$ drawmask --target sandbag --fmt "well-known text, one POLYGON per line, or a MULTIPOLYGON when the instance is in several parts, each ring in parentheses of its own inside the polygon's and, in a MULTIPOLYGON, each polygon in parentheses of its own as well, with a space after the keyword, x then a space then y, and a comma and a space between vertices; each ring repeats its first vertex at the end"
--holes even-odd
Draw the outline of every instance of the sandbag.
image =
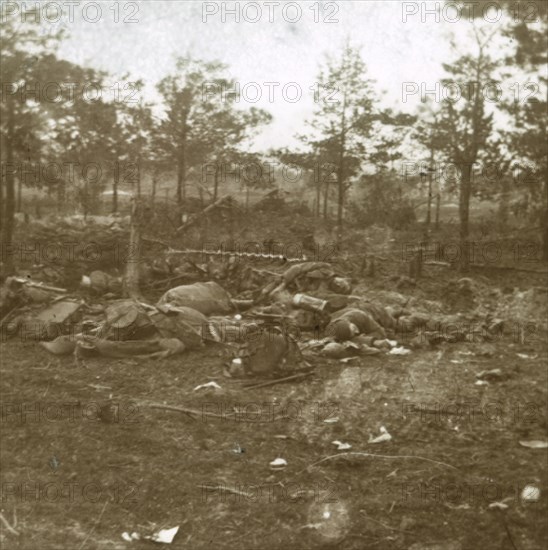
POLYGON ((196 310, 205 315, 218 314, 227 314, 231 312, 232 306, 229 295, 221 286, 214 282, 209 282, 205 283, 195 283, 191 285, 182 285, 169 290, 162 296, 158 302, 158 307, 167 304, 178 307, 187 307, 196 310))

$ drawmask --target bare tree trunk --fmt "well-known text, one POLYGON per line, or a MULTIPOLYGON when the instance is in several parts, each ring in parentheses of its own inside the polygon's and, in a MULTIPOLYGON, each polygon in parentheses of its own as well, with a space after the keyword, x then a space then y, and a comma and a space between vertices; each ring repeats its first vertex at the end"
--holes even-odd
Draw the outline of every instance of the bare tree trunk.
POLYGON ((229 238, 232 243, 234 240, 234 227, 235 223, 234 216, 234 202, 232 198, 230 196, 229 201, 230 201, 228 206, 229 228, 229 238))
POLYGON ((4 185, 5 187, 4 178, 4 172, 2 169, 2 173, 0 176, 0 234, 2 234, 2 230, 5 213, 4 208, 5 208, 4 195, 4 185))
POLYGON ((119 172, 119 163, 116 159, 113 180, 113 185, 112 192, 113 190, 112 199, 112 213, 116 213, 118 210, 118 194, 119 172))
POLYGON ((22 177, 18 177, 17 190, 17 201, 16 212, 21 212, 22 194, 22 177))
POLYGON ((338 199, 337 222, 337 242, 342 238, 343 224, 343 213, 345 192, 344 161, 346 142, 346 93, 343 97, 343 101, 341 123, 341 134, 338 169, 338 199))
POLYGON ((201 239, 203 243, 208 242, 209 228, 209 217, 207 214, 201 217, 201 239))
POLYGON ((461 271, 468 271, 469 267, 469 211, 471 191, 471 177, 472 163, 468 163, 462 165, 462 172, 460 186, 459 215, 460 223, 460 250, 461 256, 460 261, 461 271))
POLYGON ((156 168, 153 169, 152 180, 152 186, 151 201, 154 205, 156 195, 157 185, 158 173, 156 168))
POLYGON ((58 213, 62 213, 63 205, 65 204, 66 184, 64 180, 65 179, 60 179, 60 180, 57 186, 57 209, 58 213))
POLYGON ((548 222, 546 221, 548 216, 548 211, 546 211, 545 214, 544 221, 545 219, 544 226, 544 230, 542 238, 542 257, 543 261, 548 261, 548 222))
POLYGON ((543 192, 544 204, 544 214, 542 223, 543 227, 542 242, 542 257, 543 261, 548 261, 548 184, 545 179, 543 192))
POLYGON ((41 219, 41 213, 40 202, 39 200, 35 195, 34 199, 35 213, 36 219, 41 219))
POLYGON ((509 208, 510 189, 509 180, 505 175, 503 175, 501 184, 502 186, 499 205, 498 212, 498 221, 499 229, 504 230, 506 227, 508 222, 509 208))
POLYGON ((186 200, 186 171, 187 167, 186 150, 187 143, 186 118, 183 123, 183 124, 179 155, 177 182, 177 203, 180 209, 186 200))
POLYGON ((124 281, 124 293, 126 297, 140 299, 139 278, 139 272, 140 254, 141 240, 142 206, 139 198, 133 197, 132 204, 130 222, 130 235, 128 252, 128 258, 126 264, 126 271, 124 281))
MULTIPOLYGON (((5 142, 6 150, 6 166, 10 167, 10 170, 6 170, 5 178, 6 184, 6 197, 4 209, 4 214, 2 239, 3 245, 9 249, 13 241, 14 218, 15 210, 15 187, 14 174, 11 168, 13 165, 13 152, 15 117, 13 100, 11 94, 6 94, 7 112, 7 138, 5 142)), ((7 254, 5 259, 4 268, 5 274, 9 275, 14 272, 13 255, 7 254)))
POLYGON ((137 172, 138 170, 137 177, 137 194, 140 199, 141 196, 141 180, 139 171, 140 169, 139 165, 137 165, 137 172))
POLYGON ((320 214, 321 193, 321 184, 318 177, 318 180, 316 184, 316 191, 315 210, 315 218, 319 220, 320 214))
POLYGON ((217 165, 215 169, 214 180, 214 187, 213 198, 213 202, 216 202, 218 195, 218 168, 217 165))
POLYGON ((428 190, 427 213, 426 220, 426 224, 427 230, 430 226, 431 220, 432 191, 434 158, 434 150, 431 145, 430 152, 430 162, 429 171, 428 190))
POLYGON ((427 209, 427 213, 425 223, 427 229, 429 228, 431 221, 431 215, 432 193, 432 174, 429 174, 428 191, 427 209))
POLYGON ((325 182, 324 194, 323 215, 324 220, 327 220, 328 216, 328 203, 329 191, 329 187, 330 183, 328 178, 325 182))
POLYGON ((440 192, 438 191, 436 199, 436 205, 435 224, 435 229, 437 230, 439 229, 440 215, 440 192))
POLYGON ((181 159, 179 159, 177 173, 177 204, 180 208, 181 207, 183 202, 182 196, 183 176, 183 165, 181 159))

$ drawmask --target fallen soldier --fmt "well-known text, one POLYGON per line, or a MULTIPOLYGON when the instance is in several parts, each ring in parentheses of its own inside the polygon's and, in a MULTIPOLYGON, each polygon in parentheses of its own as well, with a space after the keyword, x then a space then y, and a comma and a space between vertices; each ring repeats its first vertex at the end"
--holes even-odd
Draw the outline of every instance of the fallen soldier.
POLYGON ((80 355, 83 351, 86 355, 91 354, 96 354, 104 357, 115 358, 139 357, 146 358, 164 358, 179 354, 185 351, 186 347, 183 342, 176 338, 160 338, 152 340, 138 341, 112 341, 90 337, 83 337, 76 340, 75 354, 80 355))
POLYGON ((348 340, 359 334, 364 334, 374 336, 382 339, 386 338, 386 331, 373 317, 369 312, 354 308, 346 308, 335 313, 332 320, 326 328, 327 335, 333 337, 338 341, 343 341, 348 340))
POLYGON ((183 342, 176 338, 158 338, 153 340, 113 341, 86 335, 80 334, 73 338, 66 336, 61 336, 51 342, 40 342, 40 345, 50 352, 56 355, 67 355, 74 354, 76 357, 98 355, 103 357, 118 358, 140 357, 145 358, 164 358, 182 353, 187 349, 183 342))

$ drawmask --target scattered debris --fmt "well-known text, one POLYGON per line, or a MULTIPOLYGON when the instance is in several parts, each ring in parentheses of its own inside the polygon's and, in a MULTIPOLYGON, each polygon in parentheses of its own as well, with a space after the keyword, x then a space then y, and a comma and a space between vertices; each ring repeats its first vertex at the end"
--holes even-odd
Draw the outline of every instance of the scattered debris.
POLYGON ((548 448, 548 441, 542 440, 531 440, 529 441, 519 441, 519 444, 524 447, 535 449, 544 449, 548 448))
POLYGON ((139 540, 141 539, 140 535, 136 532, 132 532, 130 535, 128 532, 124 532, 123 534, 122 532, 122 537, 125 541, 130 542, 134 541, 135 540, 139 540))
POLYGON ((480 372, 476 374, 476 379, 483 381, 499 381, 503 380, 507 378, 503 373, 501 369, 497 368, 496 369, 486 370, 480 372))
POLYGON ((255 389, 263 387, 271 386, 279 383, 293 381, 301 380, 314 374, 314 371, 307 371, 303 372, 300 372, 290 376, 275 379, 270 381, 259 383, 244 384, 244 389, 255 389))
POLYGON ((381 426, 379 432, 380 430, 380 435, 376 437, 374 437, 370 435, 368 442, 368 443, 373 444, 385 442, 392 440, 392 437, 388 432, 384 426, 381 426))
POLYGON ((272 461, 269 465, 271 470, 280 470, 284 469, 287 465, 287 461, 285 459, 281 458, 276 458, 276 459, 272 461))
POLYGON ((403 355, 407 355, 411 353, 411 350, 408 349, 402 346, 400 347, 393 347, 388 353, 391 355, 397 355, 401 356, 403 355))
POLYGON ((160 543, 171 544, 178 532, 180 526, 177 526, 170 529, 163 529, 157 532, 150 536, 146 536, 145 538, 154 542, 160 543))
POLYGON ((445 506, 453 510, 467 510, 471 509, 471 508, 470 504, 466 503, 458 505, 453 505, 449 503, 444 503, 445 506))
POLYGON ((334 502, 315 502, 310 505, 307 516, 307 524, 301 528, 313 529, 316 534, 330 546, 336 541, 341 539, 351 529, 351 517, 346 504, 340 500, 334 502))
POLYGON ((490 503, 488 506, 489 509, 498 509, 503 510, 508 509, 508 505, 503 502, 492 502, 494 503, 490 503))
POLYGON ((337 450, 339 450, 343 451, 352 448, 352 445, 336 440, 337 441, 333 441, 332 444, 337 446, 337 450))
POLYGON ((210 382, 196 386, 193 391, 196 391, 206 389, 211 389, 218 390, 222 389, 220 385, 213 381, 210 381, 210 382))
POLYGON ((523 489, 521 493, 521 497, 522 501, 527 502, 537 502, 540 498, 540 489, 533 485, 526 485, 523 489))
POLYGON ((237 357, 232 359, 228 369, 224 371, 225 376, 230 377, 241 377, 245 375, 245 372, 242 359, 243 358, 237 357))
POLYGON ((245 449, 241 447, 238 443, 235 443, 235 448, 231 449, 231 453, 232 452, 236 454, 241 454, 245 453, 245 449))

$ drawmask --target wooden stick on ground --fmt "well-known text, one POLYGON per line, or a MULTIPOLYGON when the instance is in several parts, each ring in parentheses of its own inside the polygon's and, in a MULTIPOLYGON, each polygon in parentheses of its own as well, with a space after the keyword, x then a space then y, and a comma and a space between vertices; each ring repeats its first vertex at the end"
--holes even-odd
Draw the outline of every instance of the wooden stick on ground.
POLYGON ((252 383, 243 387, 245 390, 258 388, 270 386, 280 383, 301 379, 309 376, 313 374, 312 370, 311 372, 300 373, 296 374, 290 376, 269 381, 261 383, 255 383, 257 384, 252 383))
POLYGON ((67 289, 45 285, 42 283, 30 281, 26 279, 15 277, 14 280, 19 283, 23 284, 27 286, 44 290, 49 291, 60 293, 67 293, 68 291, 67 289))
MULTIPOLYGON (((193 420, 196 420, 194 415, 198 416, 201 412, 191 409, 183 408, 179 407, 157 404, 149 404, 148 406, 153 409, 168 410, 172 411, 181 412, 185 414, 193 420)), ((212 413, 203 413, 204 415, 217 416, 212 413)))
MULTIPOLYGON (((181 407, 151 403, 153 404, 143 403, 141 405, 156 409, 173 411, 176 412, 181 412, 189 416, 194 420, 197 420, 191 415, 216 418, 227 420, 229 415, 239 415, 238 411, 230 411, 223 415, 214 413, 181 407)), ((271 422, 271 420, 258 421, 256 420, 248 420, 240 415, 235 419, 239 422, 262 423, 271 422)))
MULTIPOLYGON (((235 490, 237 489, 232 489, 228 487, 223 485, 221 490, 240 496, 245 496, 243 497, 248 498, 252 497, 253 496, 248 493, 243 491, 235 490)), ((205 485, 198 485, 199 488, 204 489, 209 488, 205 485)))
POLYGON ((6 529, 12 534, 18 537, 20 533, 16 530, 14 528, 16 525, 15 515, 14 518, 14 524, 13 528, 5 518, 1 512, 0 515, 0 520, 6 529))
POLYGON ((13 312, 17 310, 20 306, 18 305, 13 308, 4 316, 0 322, 0 326, 1 326, 6 322, 13 312))
POLYGON ((310 467, 312 467, 328 460, 351 455, 356 456, 362 456, 382 458, 391 459, 412 459, 421 460, 436 464, 445 466, 455 470, 459 469, 449 464, 424 457, 416 455, 380 455, 371 453, 361 452, 346 452, 328 456, 320 460, 311 464, 304 469, 299 472, 300 474, 310 467))
POLYGON ((79 548, 79 550, 82 550, 88 540, 99 524, 109 501, 107 500, 96 522, 79 548))

